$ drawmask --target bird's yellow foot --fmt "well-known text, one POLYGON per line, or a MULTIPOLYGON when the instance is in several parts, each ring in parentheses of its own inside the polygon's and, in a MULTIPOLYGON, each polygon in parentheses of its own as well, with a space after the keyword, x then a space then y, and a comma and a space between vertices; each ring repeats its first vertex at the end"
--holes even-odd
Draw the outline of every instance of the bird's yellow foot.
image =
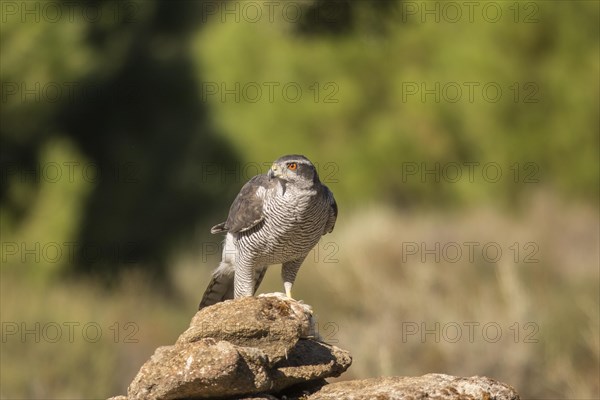
POLYGON ((291 282, 284 282, 284 288, 286 296, 290 299, 293 299, 292 296, 291 290, 293 285, 292 284, 291 282))

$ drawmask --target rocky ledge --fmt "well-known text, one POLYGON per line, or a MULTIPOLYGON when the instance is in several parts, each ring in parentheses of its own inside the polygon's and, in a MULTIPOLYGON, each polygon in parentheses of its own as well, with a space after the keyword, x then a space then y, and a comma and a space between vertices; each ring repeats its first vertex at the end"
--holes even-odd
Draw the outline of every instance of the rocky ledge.
POLYGON ((277 295, 264 295, 223 302, 197 312, 188 328, 172 346, 159 347, 154 354, 141 368, 128 389, 127 396, 117 396, 109 400, 136 400, 205 399, 334 399, 458 399, 462 400, 479 399, 515 400, 520 398, 512 387, 485 377, 462 378, 439 374, 430 374, 420 377, 391 377, 327 383, 326 378, 339 376, 351 366, 352 358, 348 352, 319 340, 311 308, 303 303, 277 295))

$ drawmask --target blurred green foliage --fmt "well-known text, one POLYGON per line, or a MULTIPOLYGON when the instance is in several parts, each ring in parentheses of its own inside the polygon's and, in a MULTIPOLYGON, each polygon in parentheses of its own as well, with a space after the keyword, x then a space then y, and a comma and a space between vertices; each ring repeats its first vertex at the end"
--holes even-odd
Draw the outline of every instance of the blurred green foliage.
POLYGON ((367 200, 400 201, 413 205, 432 204, 438 207, 500 201, 514 206, 514 200, 527 190, 522 169, 526 163, 534 163, 538 171, 529 171, 543 185, 570 196, 596 201, 598 177, 598 2, 557 2, 521 3, 519 15, 511 2, 494 3, 504 12, 498 22, 486 22, 480 3, 471 23, 464 7, 461 22, 453 22, 454 13, 441 2, 349 2, 349 12, 326 9, 313 20, 342 18, 351 20, 347 30, 313 33, 302 24, 292 24, 277 11, 273 23, 265 17, 254 23, 249 16, 238 23, 229 23, 234 17, 216 12, 206 29, 199 32, 195 45, 196 60, 204 80, 220 85, 216 94, 205 96, 216 113, 220 128, 247 161, 271 159, 275 155, 292 151, 304 152, 320 162, 334 161, 339 167, 339 184, 335 187, 342 204, 359 204, 367 200), (463 177, 457 183, 442 178, 438 183, 428 174, 421 180, 421 162, 431 171, 440 162, 440 170, 449 163, 458 163, 466 176, 469 162, 477 163, 474 184, 463 177), (481 177, 483 164, 497 162, 505 176, 492 185, 481 177), (519 162, 522 174, 515 181, 511 167, 519 162), (418 163, 419 173, 408 176, 410 163, 418 163), (256 83, 262 87, 262 97, 254 102, 256 83), (276 84, 272 103, 269 99, 269 82, 276 84), (237 102, 234 95, 236 84, 240 85, 241 97, 237 102), (297 102, 294 89, 296 85, 303 91, 297 102), (285 84, 291 85, 286 100, 285 84))
POLYGON ((198 28, 202 2, 179 2, 175 8, 165 2, 56 2, 8 3, 18 10, 4 16, 8 23, 2 25, 2 76, 4 97, 2 115, 2 148, 3 182, 1 194, 4 233, 23 239, 19 243, 44 243, 61 239, 61 251, 65 251, 64 243, 75 242, 73 256, 62 267, 93 273, 111 281, 124 267, 142 267, 155 278, 164 280, 168 256, 175 243, 194 233, 195 222, 219 206, 222 198, 232 194, 222 185, 199 181, 202 163, 232 163, 236 158, 227 143, 215 134, 197 90, 197 79, 186 44, 190 34, 198 28), (51 201, 41 216, 32 213, 48 200, 44 188, 54 192, 71 191, 68 202, 51 201), (26 231, 28 226, 45 229, 56 213, 66 214, 52 234, 26 231), (94 10, 101 17, 94 23, 89 22, 88 10, 94 10), (71 152, 61 157, 47 159, 47 153, 67 151, 71 152), (54 7, 64 18, 58 23, 53 23, 54 7), (22 14, 21 6, 30 12, 22 14), (70 232, 64 236, 59 233, 65 230, 70 232))
POLYGON ((223 219, 229 202, 242 183, 284 153, 304 153, 319 165, 323 180, 332 186, 343 209, 374 201, 410 207, 466 207, 484 202, 513 208, 528 191, 542 187, 565 196, 593 202, 598 201, 598 2, 563 2, 493 3, 497 18, 482 4, 471 10, 436 2, 349 2, 306 1, 290 3, 183 1, 170 4, 159 2, 33 2, 24 14, 17 2, 7 2, 2 28, 2 185, 0 197, 3 222, 2 233, 31 240, 26 226, 44 226, 44 220, 52 220, 52 210, 32 223, 45 184, 26 175, 48 166, 47 154, 55 151, 67 154, 61 162, 97 166, 103 179, 81 180, 56 191, 68 190, 71 204, 53 230, 63 231, 83 249, 91 247, 111 248, 120 243, 134 243, 127 256, 136 262, 91 262, 78 251, 71 268, 113 277, 120 268, 140 265, 164 279, 168 255, 193 235, 199 221, 208 224, 223 219), (64 17, 55 23, 48 4, 59 7, 64 17), (103 18, 89 19, 90 5, 103 18))

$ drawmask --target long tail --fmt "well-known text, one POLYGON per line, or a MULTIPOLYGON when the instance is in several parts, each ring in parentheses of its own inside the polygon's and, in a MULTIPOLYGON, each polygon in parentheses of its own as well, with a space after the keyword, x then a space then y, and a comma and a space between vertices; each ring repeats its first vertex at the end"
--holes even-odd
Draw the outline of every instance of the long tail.
POLYGON ((234 298, 234 275, 232 274, 220 273, 216 271, 203 295, 202 299, 199 305, 199 309, 218 303, 222 301, 234 298))
MULTIPOLYGON (((226 272, 222 273, 223 269, 218 269, 214 274, 205 292, 199 305, 199 310, 222 301, 234 298, 234 275, 226 272)), ((267 268, 265 267, 260 267, 255 269, 255 278, 254 292, 255 294, 265 275, 267 268)))
POLYGON ((267 270, 267 266, 262 266, 264 267, 259 267, 255 269, 254 278, 255 276, 254 292, 253 290, 254 295, 257 291, 262 281, 267 270))

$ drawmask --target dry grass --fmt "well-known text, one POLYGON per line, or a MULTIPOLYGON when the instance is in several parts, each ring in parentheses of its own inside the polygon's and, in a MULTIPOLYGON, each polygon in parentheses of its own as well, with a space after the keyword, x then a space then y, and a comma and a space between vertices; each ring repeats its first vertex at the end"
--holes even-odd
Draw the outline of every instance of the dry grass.
MULTIPOLYGON (((341 215, 335 233, 323 239, 317 252, 311 255, 299 274, 294 294, 314 307, 323 337, 351 351, 355 362, 343 379, 383 375, 417 375, 435 371, 459 375, 486 375, 513 384, 524 398, 592 399, 600 396, 598 377, 600 356, 598 286, 598 212, 581 206, 566 205, 543 196, 534 200, 516 216, 507 216, 497 211, 482 209, 452 214, 404 214, 380 207, 341 215), (407 251, 413 243, 431 250, 440 242, 439 262, 433 252, 421 260, 422 251, 410 256, 407 251), (480 252, 486 242, 502 249, 502 257, 493 263, 480 252), (524 263, 524 256, 535 247, 523 248, 530 242, 539 247, 534 257, 539 263, 524 263), (454 262, 448 242, 462 246, 463 255, 454 262), (477 242, 473 259, 469 259, 465 242, 477 242), (520 250, 516 263, 513 245, 517 242, 520 250), (494 342, 498 327, 502 330, 498 342, 494 342), (423 327, 432 331, 421 336, 423 327)), ((0 395, 5 398, 100 398, 124 392, 131 379, 156 346, 172 343, 189 322, 216 258, 205 260, 198 253, 179 257, 174 264, 174 280, 181 297, 177 299, 153 291, 141 275, 124 277, 119 288, 110 292, 98 288, 91 282, 62 282, 34 287, 20 279, 18 274, 3 267, 1 288, 3 329, 0 395), (73 342, 68 340, 66 327, 57 343, 50 343, 43 334, 38 344, 34 336, 6 335, 7 322, 21 324, 78 322, 73 342), (91 321, 102 327, 102 335, 96 344, 82 336, 81 327, 91 321), (130 321, 139 329, 132 337, 138 343, 128 343, 124 337, 133 330, 123 328, 130 321), (119 337, 115 340, 114 324, 119 323, 119 337)), ((282 291, 278 267, 269 272, 260 292, 282 291)))

